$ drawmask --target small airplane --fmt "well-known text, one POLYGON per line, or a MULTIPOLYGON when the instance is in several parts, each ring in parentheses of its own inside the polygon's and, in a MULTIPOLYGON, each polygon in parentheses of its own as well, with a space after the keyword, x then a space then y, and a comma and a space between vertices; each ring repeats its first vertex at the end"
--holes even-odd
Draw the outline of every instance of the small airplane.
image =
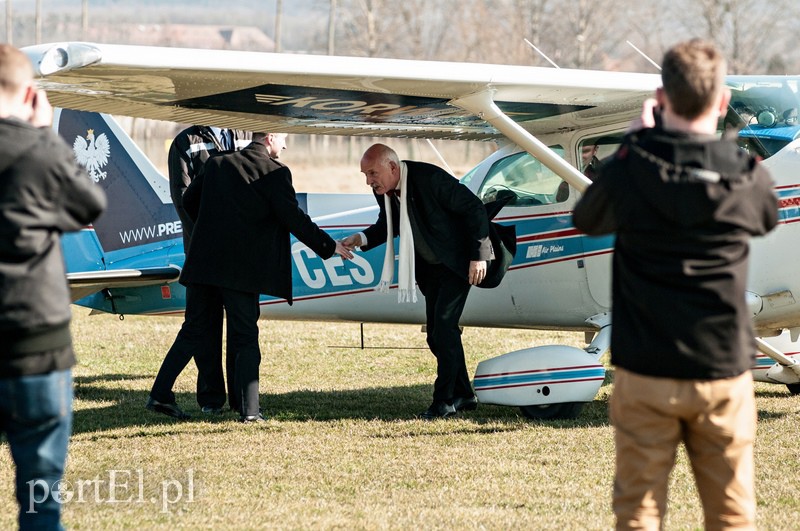
MULTIPOLYGON (((658 75, 493 65, 111 45, 71 42, 25 48, 53 105, 61 107, 54 125, 109 196, 109 209, 89 229, 63 238, 70 282, 77 305, 117 314, 178 314, 184 310, 185 294, 177 280, 184 258, 180 224, 171 203, 167 181, 108 114, 274 132, 497 141, 502 146, 460 180, 485 202, 503 197, 509 201, 494 220, 517 228, 517 253, 502 285, 492 290, 474 289, 461 319, 464 326, 585 331, 588 347, 549 345, 514 351, 479 363, 473 380, 480 402, 520 407, 523 414, 532 419, 577 417, 583 404, 594 399, 606 375, 600 359, 609 347, 612 318, 610 286, 613 237, 589 237, 574 229, 570 214, 580 194, 591 181, 582 173, 582 151, 601 157, 612 154, 644 101, 661 83, 658 75)), ((780 204, 780 226, 766 237, 753 241, 747 296, 760 351, 752 373, 757 380, 787 385, 791 394, 800 394, 800 278, 795 271, 800 258, 800 125, 780 117, 799 106, 800 76, 731 76, 726 80, 733 94, 731 110, 721 126, 740 127, 739 144, 761 158, 772 174, 780 204)), ((322 260, 300 242, 292 241, 295 306, 266 296, 261 299, 262 316, 281 319, 424 324, 424 305, 396 305, 396 295, 375 292, 385 250, 356 253, 353 261, 322 260)), ((372 193, 362 194, 297 194, 303 209, 334 238, 342 238, 373 223, 378 209, 372 193)))

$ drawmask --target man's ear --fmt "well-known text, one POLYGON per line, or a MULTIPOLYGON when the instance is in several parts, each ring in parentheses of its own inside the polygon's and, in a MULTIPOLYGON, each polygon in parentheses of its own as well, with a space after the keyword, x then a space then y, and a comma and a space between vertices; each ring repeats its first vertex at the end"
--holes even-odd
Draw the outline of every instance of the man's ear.
POLYGON ((661 109, 665 108, 666 101, 667 99, 663 87, 660 87, 656 89, 655 97, 658 105, 661 109))
POLYGON ((27 121, 29 121, 33 115, 38 91, 36 87, 33 83, 29 83, 22 91, 22 97, 21 102, 17 104, 20 105, 18 118, 27 121))
POLYGON ((35 98, 37 92, 36 87, 32 84, 28 84, 24 89, 25 94, 24 97, 24 101, 27 103, 31 103, 35 98))
POLYGON ((23 90, 23 104, 28 107, 32 108, 34 106, 38 90, 36 88, 33 84, 28 84, 23 90))
POLYGON ((722 88, 720 96, 718 111, 719 111, 720 115, 724 116, 727 112, 728 106, 732 97, 730 89, 727 86, 722 88))

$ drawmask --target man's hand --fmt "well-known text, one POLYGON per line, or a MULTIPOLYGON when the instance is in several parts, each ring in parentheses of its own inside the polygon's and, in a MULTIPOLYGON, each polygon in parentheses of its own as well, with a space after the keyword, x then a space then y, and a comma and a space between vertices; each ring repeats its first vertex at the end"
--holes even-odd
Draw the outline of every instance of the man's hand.
POLYGON ((353 258, 353 255, 349 248, 341 241, 337 241, 336 246, 335 253, 339 255, 343 258, 348 260, 353 258))
POLYGON ((349 250, 351 250, 362 245, 361 236, 357 233, 347 237, 340 242, 349 250))
POLYGON ((468 279, 469 279, 469 284, 473 285, 477 285, 482 282, 486 275, 487 267, 487 261, 471 261, 470 263, 468 279))
POLYGON ((657 100, 653 98, 648 98, 643 102, 641 115, 632 121, 627 130, 629 133, 637 130, 656 127, 655 110, 658 106, 657 100))
POLYGON ((38 89, 35 94, 32 101, 32 112, 30 122, 34 127, 48 127, 52 125, 53 115, 53 109, 49 102, 44 90, 38 89))

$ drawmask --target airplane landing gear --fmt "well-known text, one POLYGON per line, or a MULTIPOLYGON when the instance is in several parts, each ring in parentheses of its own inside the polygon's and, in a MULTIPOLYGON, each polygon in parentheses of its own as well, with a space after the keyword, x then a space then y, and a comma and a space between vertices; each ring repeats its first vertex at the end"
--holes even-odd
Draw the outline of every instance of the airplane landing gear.
POLYGON ((578 417, 585 403, 583 402, 569 402, 565 403, 538 405, 534 405, 520 406, 520 410, 525 417, 532 420, 545 420, 568 419, 573 419, 578 417))

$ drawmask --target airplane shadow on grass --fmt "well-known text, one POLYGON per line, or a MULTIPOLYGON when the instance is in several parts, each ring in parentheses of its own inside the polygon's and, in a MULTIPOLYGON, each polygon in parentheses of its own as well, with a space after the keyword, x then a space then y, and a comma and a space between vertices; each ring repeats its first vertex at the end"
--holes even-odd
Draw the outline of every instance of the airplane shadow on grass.
MULTIPOLYGON (((409 386, 375 387, 347 390, 299 390, 283 393, 272 393, 262 390, 260 402, 265 416, 276 421, 298 421, 325 422, 346 419, 360 419, 377 422, 414 420, 430 403, 431 385, 407 385, 409 386)), ((224 424, 238 421, 238 414, 227 409, 221 414, 207 415, 200 411, 194 393, 176 393, 177 404, 193 417, 187 421, 180 421, 145 409, 149 390, 126 388, 122 386, 107 386, 109 382, 152 380, 151 375, 109 374, 100 376, 75 376, 76 409, 74 413, 73 434, 90 433, 138 426, 169 425, 185 422, 203 424, 203 431, 209 431, 208 423, 218 426, 213 431, 226 431, 231 428, 224 424)), ((528 422, 542 423, 557 428, 565 428, 608 425, 606 400, 596 400, 585 405, 577 419, 545 421, 528 421, 521 416, 520 408, 480 404, 477 411, 459 413, 458 417, 473 424, 469 431, 483 430, 490 431, 523 429, 528 422)), ((152 436, 152 433, 143 431, 142 436, 152 436)))

